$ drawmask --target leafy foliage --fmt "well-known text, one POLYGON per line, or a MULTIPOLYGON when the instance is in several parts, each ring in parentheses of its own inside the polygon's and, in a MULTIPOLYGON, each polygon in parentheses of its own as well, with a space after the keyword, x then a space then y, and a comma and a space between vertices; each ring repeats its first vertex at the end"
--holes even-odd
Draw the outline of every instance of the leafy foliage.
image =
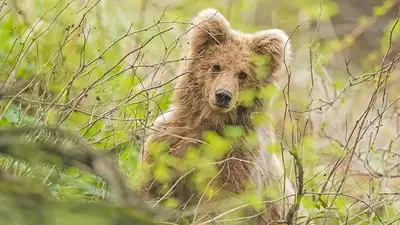
MULTIPOLYGON (((246 32, 253 32, 271 27, 279 27, 290 33, 295 51, 294 63, 288 68, 289 72, 279 77, 282 89, 268 86, 259 93, 249 90, 240 94, 242 104, 250 104, 255 97, 267 100, 274 99, 269 115, 254 115, 253 122, 257 124, 272 122, 278 137, 278 142, 271 144, 269 150, 282 157, 288 178, 304 190, 296 195, 317 225, 328 219, 334 224, 396 224, 399 220, 399 124, 399 72, 394 68, 400 57, 394 45, 399 39, 399 18, 391 18, 386 25, 377 47, 367 55, 362 55, 356 71, 349 69, 347 62, 340 61, 340 69, 331 69, 341 52, 355 44, 360 36, 398 5, 397 1, 387 0, 371 9, 372 15, 362 17, 353 32, 333 40, 317 38, 329 28, 329 19, 341 13, 336 1, 298 1, 292 4, 282 1, 182 1, 178 0, 168 4, 162 1, 56 0, 34 0, 14 1, 0 0, 0 125, 1 175, 0 180, 1 218, 8 224, 152 224, 154 218, 168 220, 152 208, 142 208, 132 203, 143 196, 135 196, 124 205, 124 197, 114 198, 116 179, 103 171, 109 179, 99 176, 97 169, 89 166, 88 161, 98 154, 112 155, 111 165, 117 165, 127 182, 121 189, 134 193, 140 183, 146 180, 141 161, 143 142, 155 118, 168 110, 174 85, 187 59, 184 54, 187 50, 186 29, 191 17, 200 10, 209 7, 221 9, 234 28, 246 32), (39 129, 19 133, 8 128, 55 126, 72 132, 80 138, 58 137, 39 129), (299 181, 300 163, 305 176, 299 181), (89 148, 91 153, 81 150, 89 148)), ((165 145, 152 146, 152 152, 161 162, 150 171, 159 181, 167 183, 172 178, 174 169, 193 174, 191 177, 202 191, 207 189, 206 197, 213 196, 214 190, 208 183, 217 174, 216 161, 237 138, 245 135, 241 127, 225 127, 226 134, 204 133, 205 145, 198 149, 190 149, 182 162, 165 154, 165 145)), ((246 193, 236 206, 246 202, 256 209, 261 199, 253 193, 246 193)), ((165 198, 161 206, 168 210, 183 204, 172 198, 165 198)), ((178 221, 185 225, 185 219, 172 213, 178 221)), ((248 135, 249 142, 256 141, 256 135, 248 135)), ((233 202, 223 202, 229 211, 233 202)), ((171 186, 165 185, 165 194, 171 186)), ((256 63, 269 63, 254 59, 256 63)), ((268 186, 265 191, 274 192, 268 186)))

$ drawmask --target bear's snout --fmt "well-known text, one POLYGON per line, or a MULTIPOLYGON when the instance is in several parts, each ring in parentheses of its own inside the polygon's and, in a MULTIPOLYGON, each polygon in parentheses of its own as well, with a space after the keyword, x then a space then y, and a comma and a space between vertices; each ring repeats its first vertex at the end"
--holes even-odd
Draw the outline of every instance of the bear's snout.
POLYGON ((232 93, 224 89, 220 89, 215 92, 215 97, 217 105, 224 108, 229 108, 229 106, 233 97, 232 93))

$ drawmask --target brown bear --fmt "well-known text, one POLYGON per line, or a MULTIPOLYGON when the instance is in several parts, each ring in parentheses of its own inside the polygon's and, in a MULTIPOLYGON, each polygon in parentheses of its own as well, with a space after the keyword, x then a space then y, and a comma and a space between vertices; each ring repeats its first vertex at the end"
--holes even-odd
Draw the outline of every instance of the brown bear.
MULTIPOLYGON (((279 73, 284 72, 291 55, 291 47, 288 36, 285 32, 279 29, 271 29, 249 34, 233 30, 227 20, 216 9, 207 9, 202 11, 191 21, 188 32, 190 61, 188 62, 173 94, 171 108, 156 120, 144 148, 144 163, 153 167, 162 162, 168 166, 170 173, 165 187, 153 172, 151 179, 141 189, 148 197, 160 202, 168 197, 174 198, 184 205, 194 207, 193 224, 201 224, 200 220, 219 223, 225 219, 229 225, 239 222, 249 224, 268 224, 273 221, 284 219, 289 204, 279 204, 277 199, 284 199, 283 193, 290 197, 290 202, 293 202, 294 189, 288 179, 284 179, 282 166, 276 155, 267 149, 274 141, 274 135, 266 122, 255 123, 253 119, 268 112, 269 101, 260 94, 264 88, 275 84, 279 73), (199 185, 191 175, 200 165, 196 163, 190 164, 193 168, 177 169, 172 164, 184 164, 183 160, 188 158, 188 154, 205 157, 215 153, 220 158, 204 163, 216 166, 216 174, 204 185, 199 185), (252 204, 235 206, 241 217, 234 220, 226 219, 229 202, 222 206, 216 206, 226 199, 237 196, 244 193, 248 193, 262 196, 263 203, 257 207, 252 204), (211 131, 224 138, 228 127, 238 126, 244 134, 230 142, 222 153, 211 145, 207 145, 207 141, 204 134, 211 131), (155 143, 166 143, 166 154, 169 158, 151 153, 155 143), (253 97, 245 101, 240 96, 248 90, 252 90, 253 97), (204 190, 211 186, 215 187, 212 195, 204 190), (276 190, 280 191, 280 195, 274 195, 276 190), (225 207, 224 211, 217 207, 225 207)), ((207 171, 196 175, 208 176, 207 171)))

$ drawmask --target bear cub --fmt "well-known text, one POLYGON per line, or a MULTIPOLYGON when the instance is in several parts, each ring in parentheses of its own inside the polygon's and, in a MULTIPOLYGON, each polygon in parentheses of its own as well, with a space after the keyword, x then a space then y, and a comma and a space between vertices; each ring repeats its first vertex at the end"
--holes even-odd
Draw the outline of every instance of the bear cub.
POLYGON ((156 173, 151 173, 151 177, 141 189, 144 194, 158 203, 167 198, 175 198, 184 207, 192 206, 194 211, 192 218, 195 222, 211 220, 219 223, 234 213, 221 214, 236 207, 235 214, 243 219, 236 219, 235 224, 239 221, 246 224, 267 224, 273 221, 285 219, 285 213, 293 200, 294 189, 288 179, 284 179, 283 168, 278 158, 268 147, 274 143, 274 135, 266 121, 255 121, 268 113, 269 99, 262 94, 266 88, 275 86, 280 73, 284 72, 292 54, 288 35, 280 29, 269 29, 250 34, 232 29, 229 23, 221 13, 214 9, 205 9, 193 18, 188 29, 189 48, 188 61, 173 93, 170 109, 156 119, 144 147, 144 163, 150 167, 156 167, 157 163, 165 163, 170 172, 168 181, 164 183, 157 178, 156 173), (222 152, 220 148, 207 144, 207 131, 224 137, 228 128, 237 126, 242 130, 243 135, 232 139, 222 152), (241 201, 240 194, 260 195, 261 204, 247 204, 248 208, 229 205, 241 201), (208 176, 207 172, 200 172, 194 176, 201 163, 215 166, 215 174, 200 185, 201 176, 208 176), (183 162, 190 155, 214 159, 186 164, 183 162), (164 143, 166 147, 163 152, 164 156, 153 154, 154 143, 164 143), (192 167, 185 170, 175 168, 176 164, 192 167), (252 93, 253 98, 243 97, 243 93, 252 93), (279 203, 278 199, 286 199, 286 203, 279 203), (235 199, 229 203, 223 201, 230 199, 235 199))

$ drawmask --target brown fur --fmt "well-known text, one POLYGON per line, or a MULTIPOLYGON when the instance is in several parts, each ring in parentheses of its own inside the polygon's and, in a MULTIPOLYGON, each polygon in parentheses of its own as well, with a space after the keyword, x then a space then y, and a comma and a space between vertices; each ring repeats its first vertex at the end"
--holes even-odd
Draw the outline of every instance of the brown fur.
MULTIPOLYGON (((243 105, 239 98, 239 92, 250 89, 259 90, 267 85, 274 84, 278 75, 284 68, 284 60, 288 61, 290 56, 290 45, 287 35, 282 30, 272 29, 258 32, 254 34, 247 34, 231 29, 229 23, 220 13, 213 9, 207 9, 199 13, 192 21, 189 33, 190 52, 189 57, 194 58, 185 69, 187 74, 180 79, 176 90, 173 95, 173 103, 169 112, 156 119, 154 126, 155 132, 150 135, 145 146, 145 161, 149 164, 158 162, 148 154, 150 150, 149 144, 153 142, 161 142, 166 141, 168 145, 168 155, 179 158, 183 158, 189 146, 199 147, 202 142, 203 132, 210 130, 222 134, 227 125, 237 125, 242 127, 246 133, 255 132, 259 141, 255 144, 251 144, 243 138, 237 139, 218 166, 220 172, 215 182, 221 189, 213 200, 222 199, 249 191, 255 193, 260 193, 268 186, 275 186, 282 190, 282 180, 283 172, 280 162, 274 154, 266 150, 267 145, 274 142, 274 136, 267 126, 254 126, 251 120, 253 114, 265 112, 268 107, 264 100, 257 98, 253 99, 253 105, 243 105), (228 108, 215 107, 215 91, 222 88, 229 91, 233 94, 232 101, 228 108), (265 58, 268 64, 259 65, 253 61, 253 56, 260 56, 265 58), (221 72, 212 71, 213 65, 219 65, 221 72), (244 79, 239 79, 240 73, 244 73, 248 76, 244 79)), ((201 193, 196 193, 188 179, 180 177, 184 174, 175 171, 173 185, 179 178, 179 182, 174 186, 172 196, 184 202, 196 205, 201 198, 201 193)), ((266 210, 254 219, 251 224, 267 224, 272 221, 283 219, 281 208, 278 204, 265 205, 266 210)), ((160 184, 153 180, 141 189, 150 197, 159 197, 160 184)), ((286 194, 294 194, 291 184, 287 181, 286 188, 286 194)), ((245 216, 254 216, 255 211, 247 210, 245 216)), ((268 195, 268 188, 266 200, 271 200, 268 195)), ((207 205, 209 211, 215 210, 207 205)))

